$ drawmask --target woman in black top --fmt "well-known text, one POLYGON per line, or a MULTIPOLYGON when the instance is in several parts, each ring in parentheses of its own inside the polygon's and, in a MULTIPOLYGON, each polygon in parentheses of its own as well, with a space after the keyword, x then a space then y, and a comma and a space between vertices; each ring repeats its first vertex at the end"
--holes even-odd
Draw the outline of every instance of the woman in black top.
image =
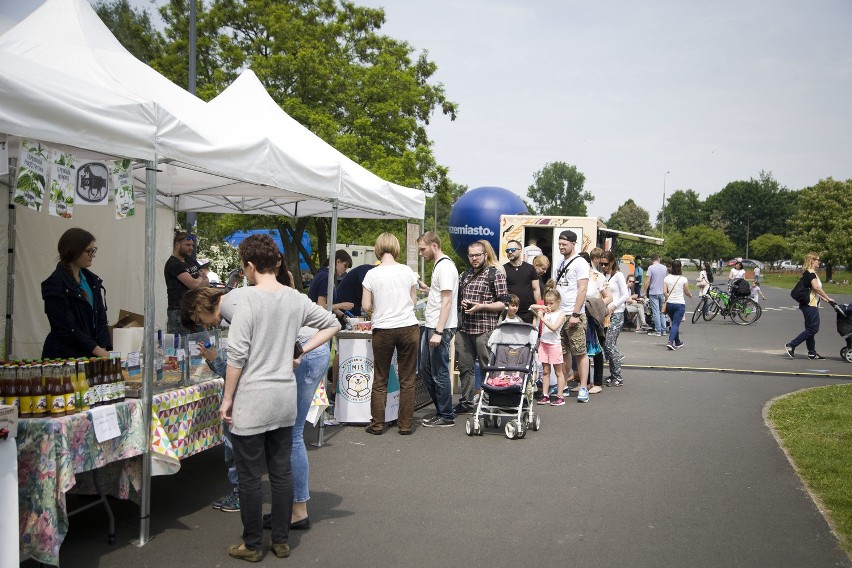
POLYGON ((95 237, 82 228, 73 228, 66 231, 60 238, 58 243, 59 261, 55 270, 41 285, 45 309, 51 328, 43 347, 42 358, 107 357, 112 346, 108 327, 102 280, 89 269, 97 252, 95 237))

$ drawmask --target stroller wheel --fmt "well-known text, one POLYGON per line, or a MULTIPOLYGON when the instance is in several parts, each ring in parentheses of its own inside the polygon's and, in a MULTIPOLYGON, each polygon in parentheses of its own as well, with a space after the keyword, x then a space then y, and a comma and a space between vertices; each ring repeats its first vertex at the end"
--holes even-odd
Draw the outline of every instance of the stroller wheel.
POLYGON ((474 436, 473 421, 472 417, 468 417, 465 423, 465 431, 468 436, 474 436))
POLYGON ((527 429, 529 429, 531 425, 530 413, 525 411, 522 415, 522 421, 524 425, 527 429))
POLYGON ((848 362, 852 363, 852 349, 851 349, 847 347, 843 347, 840 352, 841 358, 842 358, 847 362, 848 362))
POLYGON ((533 418, 531 428, 529 428, 533 431, 537 431, 540 430, 541 420, 541 415, 536 413, 533 418))
POLYGON ((483 427, 485 428, 489 427, 491 422, 491 418, 488 416, 487 416, 483 418, 483 427))
POLYGON ((505 436, 509 439, 513 439, 521 437, 521 433, 523 426, 516 420, 511 420, 506 423, 504 430, 505 436))

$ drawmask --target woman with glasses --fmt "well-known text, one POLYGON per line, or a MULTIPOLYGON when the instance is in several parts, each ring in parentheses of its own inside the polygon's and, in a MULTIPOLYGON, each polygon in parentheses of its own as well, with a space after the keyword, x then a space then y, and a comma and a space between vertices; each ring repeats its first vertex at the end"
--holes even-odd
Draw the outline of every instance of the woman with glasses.
POLYGON ((71 228, 60 237, 57 248, 60 256, 55 270, 41 285, 46 314, 51 328, 43 347, 42 358, 108 357, 112 346, 107 321, 107 309, 104 298, 105 290, 101 279, 89 270, 97 253, 95 237, 85 229, 71 228))
POLYGON ((784 346, 789 358, 794 358, 794 353, 797 346, 804 342, 807 348, 809 359, 814 360, 826 359, 815 351, 815 336, 819 331, 820 327, 819 308, 821 299, 833 304, 833 300, 823 290, 817 271, 820 265, 820 258, 819 254, 811 252, 805 258, 802 280, 809 292, 807 303, 800 303, 799 308, 802 311, 805 323, 805 329, 795 338, 784 346))
POLYGON ((605 382, 606 386, 622 386, 621 361, 622 357, 616 345, 618 337, 624 324, 625 312, 625 305, 630 296, 630 292, 624 275, 619 270, 615 255, 610 251, 604 251, 598 265, 600 270, 604 275, 607 281, 609 290, 612 295, 612 301, 608 306, 610 317, 610 324, 606 331, 604 349, 609 360, 610 376, 605 382))

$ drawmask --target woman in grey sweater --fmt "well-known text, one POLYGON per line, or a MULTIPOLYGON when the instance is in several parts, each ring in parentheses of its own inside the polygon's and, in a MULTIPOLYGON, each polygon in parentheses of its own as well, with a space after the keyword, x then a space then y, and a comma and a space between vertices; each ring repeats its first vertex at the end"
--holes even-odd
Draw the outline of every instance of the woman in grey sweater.
POLYGON ((300 327, 307 326, 320 330, 302 346, 306 353, 327 342, 340 329, 336 318, 293 289, 282 285, 275 279, 280 256, 274 241, 266 235, 254 235, 244 240, 238 247, 244 272, 252 287, 246 290, 236 307, 229 334, 225 387, 220 413, 223 420, 230 425, 239 481, 244 544, 228 547, 229 556, 256 562, 263 558, 261 481, 264 461, 269 472, 272 512, 272 537, 268 547, 278 557, 289 556, 288 540, 293 499, 293 488, 290 464, 293 426, 295 422, 297 391, 293 369, 299 361, 293 359, 293 349, 282 349, 282 345, 295 345, 300 327))

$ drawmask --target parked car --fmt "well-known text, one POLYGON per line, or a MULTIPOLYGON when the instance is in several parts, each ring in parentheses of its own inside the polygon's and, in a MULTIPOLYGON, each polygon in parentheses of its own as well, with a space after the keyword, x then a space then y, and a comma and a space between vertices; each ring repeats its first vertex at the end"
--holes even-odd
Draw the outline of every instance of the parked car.
POLYGON ((743 268, 747 270, 751 269, 752 271, 755 267, 759 267, 762 271, 766 268, 763 262, 751 259, 733 259, 726 262, 726 266, 734 266, 737 262, 741 262, 743 264, 743 268))
POLYGON ((793 270, 802 269, 802 265, 797 263, 792 260, 783 260, 780 264, 780 268, 783 270, 793 270))
POLYGON ((687 269, 694 269, 696 270, 700 268, 700 261, 696 259, 684 258, 675 259, 681 262, 682 268, 687 269))

